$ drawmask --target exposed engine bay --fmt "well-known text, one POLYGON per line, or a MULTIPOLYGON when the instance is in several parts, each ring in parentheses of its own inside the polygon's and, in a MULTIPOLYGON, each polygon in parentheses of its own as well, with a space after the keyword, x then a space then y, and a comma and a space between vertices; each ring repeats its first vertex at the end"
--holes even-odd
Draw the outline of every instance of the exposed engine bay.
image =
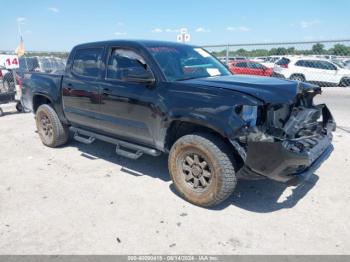
POLYGON ((268 177, 281 182, 288 182, 298 180, 301 176, 296 179, 296 175, 300 175, 311 167, 315 161, 322 157, 328 157, 333 148, 331 144, 332 138, 332 133, 335 129, 336 125, 331 114, 326 105, 322 104, 318 105, 314 105, 313 100, 314 96, 321 93, 320 88, 299 93, 293 104, 281 104, 273 105, 269 104, 259 107, 257 111, 257 117, 254 125, 246 126, 243 133, 236 140, 231 142, 241 156, 245 163, 239 174, 243 177, 257 178, 260 176, 268 177))

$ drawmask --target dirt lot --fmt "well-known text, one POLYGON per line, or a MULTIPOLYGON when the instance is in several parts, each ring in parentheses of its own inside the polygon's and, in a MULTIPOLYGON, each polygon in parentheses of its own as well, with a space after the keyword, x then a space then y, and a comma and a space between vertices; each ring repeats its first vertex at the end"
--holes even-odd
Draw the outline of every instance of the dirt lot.
POLYGON ((7 113, 0 121, 0 254, 194 254, 345 254, 350 254, 350 210, 349 206, 350 198, 350 120, 349 116, 350 102, 350 88, 328 88, 320 100, 327 100, 339 126, 334 138, 335 151, 331 157, 308 182, 298 187, 289 187, 270 181, 240 182, 235 193, 223 204, 214 210, 200 208, 187 203, 176 195, 168 175, 166 156, 155 158, 144 156, 139 161, 128 160, 115 155, 113 146, 101 142, 88 146, 74 142, 64 148, 52 149, 43 146, 36 133, 32 114, 16 114, 13 105, 2 106, 7 113))

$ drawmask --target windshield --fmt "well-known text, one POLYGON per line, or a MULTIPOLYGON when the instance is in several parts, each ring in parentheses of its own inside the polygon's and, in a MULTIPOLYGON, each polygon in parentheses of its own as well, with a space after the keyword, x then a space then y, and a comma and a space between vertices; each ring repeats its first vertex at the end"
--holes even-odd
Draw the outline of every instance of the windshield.
POLYGON ((168 81, 179 81, 197 78, 219 76, 231 74, 227 68, 209 53, 203 49, 184 45, 185 46, 161 46, 149 47, 147 48, 157 62, 168 81))

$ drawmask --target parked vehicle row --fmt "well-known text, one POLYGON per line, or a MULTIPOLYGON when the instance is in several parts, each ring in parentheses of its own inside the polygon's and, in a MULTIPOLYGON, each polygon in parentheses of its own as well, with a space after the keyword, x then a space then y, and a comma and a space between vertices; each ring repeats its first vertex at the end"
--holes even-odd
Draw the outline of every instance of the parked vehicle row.
POLYGON ((234 74, 254 75, 267 76, 272 76, 273 74, 273 69, 267 67, 260 63, 248 60, 242 60, 238 61, 230 62, 228 66, 229 66, 230 71, 234 74))
MULTIPOLYGON (((20 57, 18 63, 19 61, 19 67, 16 71, 16 78, 17 82, 21 82, 22 75, 26 72, 38 72, 53 73, 57 72, 62 73, 65 67, 65 60, 60 58, 52 57, 44 57, 35 56, 31 57, 20 57)), ((7 87, 14 87, 14 73, 10 70, 2 70, 0 74, 0 79, 2 75, 3 85, 7 87)))
POLYGON ((245 60, 248 58, 242 56, 228 57, 228 61, 226 61, 226 57, 220 57, 222 56, 218 57, 217 57, 222 63, 227 64, 234 61, 245 60))
MULTIPOLYGON (((0 103, 17 102, 16 109, 20 112, 25 110, 22 106, 21 101, 22 85, 23 77, 26 72, 33 72, 56 73, 62 73, 65 67, 65 60, 59 58, 51 57, 40 57, 36 56, 32 57, 18 57, 14 55, 0 55, 0 103), (12 65, 9 67, 5 67, 5 65, 12 65)), ((2 111, 0 107, 0 115, 2 115, 2 111)))
POLYGON ((278 61, 274 67, 274 71, 276 75, 284 78, 301 81, 305 81, 319 84, 325 86, 350 86, 350 70, 346 68, 340 64, 327 60, 309 57, 284 57, 278 61))
POLYGON ((233 74, 255 75, 262 76, 271 76, 314 83, 323 86, 350 86, 350 60, 344 59, 337 59, 333 58, 333 60, 312 56, 273 56, 266 58, 255 58, 250 60, 246 59, 231 61, 228 63, 228 67, 233 74))

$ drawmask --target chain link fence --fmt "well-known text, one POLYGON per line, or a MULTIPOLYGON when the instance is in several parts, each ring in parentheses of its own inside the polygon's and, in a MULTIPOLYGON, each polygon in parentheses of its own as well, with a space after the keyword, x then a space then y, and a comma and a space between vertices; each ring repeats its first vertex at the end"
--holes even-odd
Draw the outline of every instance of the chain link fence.
MULTIPOLYGON (((323 86, 350 86, 350 39, 338 40, 313 41, 299 42, 259 43, 217 45, 202 46, 227 65, 230 70, 233 74, 241 74, 277 77, 310 82, 323 86)), ((16 91, 16 85, 21 84, 21 78, 25 72, 63 73, 68 53, 60 52, 47 52, 43 53, 30 53, 23 57, 19 58, 19 68, 15 70, 10 70, 0 66, 0 98, 6 94, 13 95, 16 91)))
POLYGON ((230 71, 234 74, 241 74, 277 77, 310 82, 323 86, 350 86, 350 40, 335 40, 296 42, 264 43, 234 44, 202 46, 214 55, 229 67, 230 71))

